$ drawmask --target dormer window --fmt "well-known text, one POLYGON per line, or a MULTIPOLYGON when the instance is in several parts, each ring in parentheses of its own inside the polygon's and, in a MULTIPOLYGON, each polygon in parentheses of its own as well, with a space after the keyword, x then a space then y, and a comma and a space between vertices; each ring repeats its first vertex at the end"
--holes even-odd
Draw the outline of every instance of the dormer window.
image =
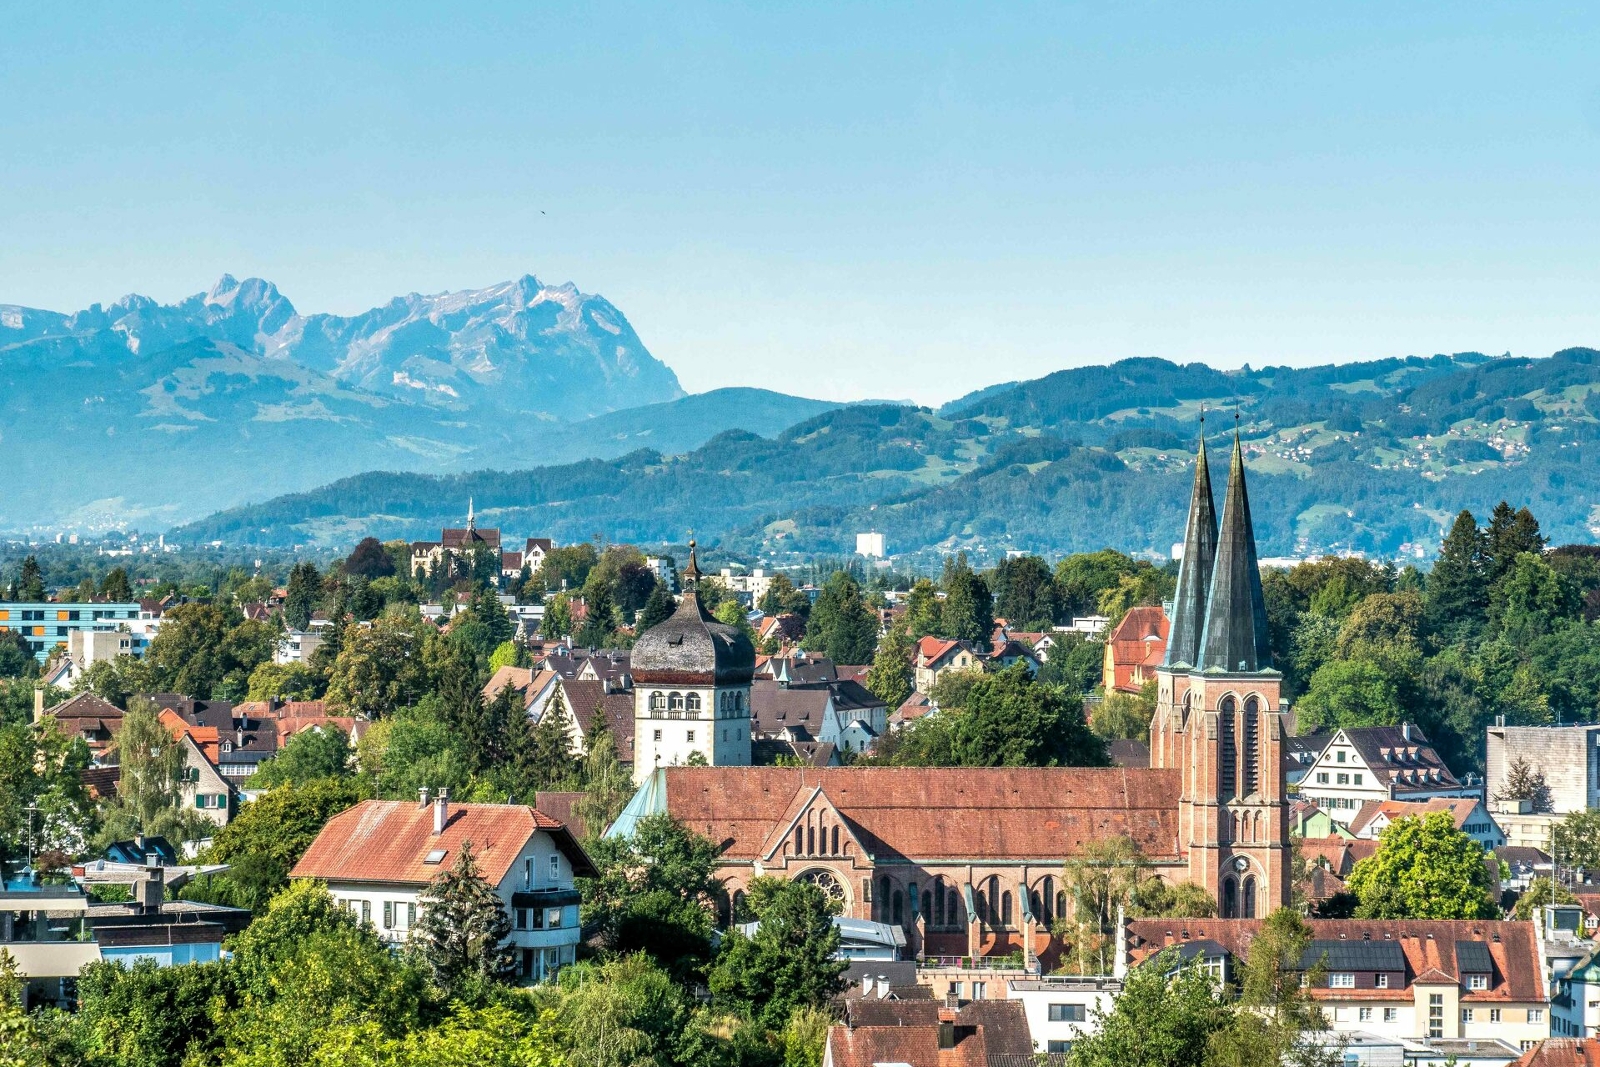
POLYGON ((1489 976, 1485 974, 1476 973, 1467 975, 1466 989, 1474 991, 1482 991, 1489 989, 1489 976))
POLYGON ((231 752, 233 747, 232 743, 227 741, 223 741, 220 746, 222 753, 231 752))

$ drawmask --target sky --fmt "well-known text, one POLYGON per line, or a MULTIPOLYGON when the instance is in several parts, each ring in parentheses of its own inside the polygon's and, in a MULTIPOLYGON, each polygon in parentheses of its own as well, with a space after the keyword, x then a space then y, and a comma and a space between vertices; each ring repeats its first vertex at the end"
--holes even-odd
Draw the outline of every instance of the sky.
POLYGON ((206 289, 222 273, 270 278, 304 312, 356 313, 399 294, 480 287, 528 273, 607 296, 690 391, 745 384, 830 399, 881 398, 937 403, 987 384, 1133 356, 1261 367, 1462 351, 1539 355, 1600 340, 1600 5, 1588 4, 832 4, 284 3, 271 4, 34 4, 9 7, 0 39, 0 302, 69 311, 136 291, 166 301, 206 289))

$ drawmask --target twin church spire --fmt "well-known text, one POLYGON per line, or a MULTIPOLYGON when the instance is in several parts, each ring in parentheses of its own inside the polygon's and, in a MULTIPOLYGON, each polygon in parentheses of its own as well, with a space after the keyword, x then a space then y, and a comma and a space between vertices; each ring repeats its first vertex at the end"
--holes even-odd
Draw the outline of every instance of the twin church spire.
POLYGON ((1202 430, 1176 593, 1170 620, 1168 649, 1162 667, 1205 673, 1254 673, 1271 669, 1269 633, 1247 493, 1243 455, 1237 431, 1234 440, 1229 476, 1220 529, 1216 518, 1204 437, 1202 430))

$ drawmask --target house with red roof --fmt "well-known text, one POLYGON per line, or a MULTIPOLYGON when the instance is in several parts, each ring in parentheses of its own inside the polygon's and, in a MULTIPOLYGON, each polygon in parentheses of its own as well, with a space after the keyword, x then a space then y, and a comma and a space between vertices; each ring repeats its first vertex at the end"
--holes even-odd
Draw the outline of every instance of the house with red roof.
POLYGON ((925 693, 930 692, 940 676, 948 670, 973 670, 982 668, 980 655, 969 642, 959 639, 925 636, 917 642, 914 669, 914 683, 916 690, 925 693))
POLYGON ((1166 654, 1170 625, 1165 611, 1160 605, 1132 607, 1105 640, 1102 684, 1107 694, 1115 691, 1138 693, 1146 682, 1153 679, 1166 654))
POLYGON ((517 804, 451 804, 446 790, 434 798, 424 789, 418 802, 368 800, 332 817, 291 872, 291 877, 325 881, 332 896, 391 944, 404 944, 419 921, 422 894, 438 875, 450 869, 469 846, 481 875, 494 887, 512 922, 511 943, 515 951, 519 978, 528 983, 554 979, 561 967, 572 963, 580 935, 575 877, 594 877, 595 867, 566 825, 534 807, 517 804))

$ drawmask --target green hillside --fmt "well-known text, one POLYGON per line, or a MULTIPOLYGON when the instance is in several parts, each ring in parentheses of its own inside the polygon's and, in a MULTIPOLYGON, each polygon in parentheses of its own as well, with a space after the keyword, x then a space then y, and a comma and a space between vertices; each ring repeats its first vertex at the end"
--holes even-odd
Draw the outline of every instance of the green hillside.
POLYGON ((175 531, 173 536, 273 544, 349 540, 360 533, 416 537, 460 513, 467 495, 507 530, 575 539, 601 534, 616 541, 680 541, 689 529, 731 551, 768 557, 850 551, 858 530, 883 530, 895 552, 967 550, 988 559, 1014 548, 1063 553, 1110 545, 1165 555, 1181 526, 1199 414, 1206 407, 1213 449, 1226 447, 1236 411, 1252 474, 1251 493, 1263 553, 1288 556, 1349 548, 1381 556, 1431 555, 1447 519, 1463 507, 1482 512, 1503 498, 1532 506, 1556 541, 1588 541, 1600 534, 1600 351, 1573 348, 1541 360, 1463 354, 1301 369, 1269 368, 1228 373, 1148 359, 1071 370, 979 394, 936 415, 925 409, 867 405, 823 412, 770 438, 730 431, 686 452, 654 447, 608 461, 443 476, 363 474, 312 491, 225 512, 175 531))

